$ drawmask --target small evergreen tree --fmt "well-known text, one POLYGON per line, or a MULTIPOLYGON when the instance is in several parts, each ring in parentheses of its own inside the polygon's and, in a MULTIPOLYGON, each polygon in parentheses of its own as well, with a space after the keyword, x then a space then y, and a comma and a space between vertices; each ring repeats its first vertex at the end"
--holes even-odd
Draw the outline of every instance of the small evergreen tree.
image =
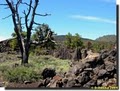
POLYGON ((72 48, 83 47, 83 41, 82 41, 80 36, 77 32, 73 37, 72 34, 68 33, 66 36, 66 39, 65 44, 68 48, 72 48))
POLYGON ((48 49, 49 48, 55 49, 53 48, 55 48, 55 44, 54 37, 53 38, 54 33, 49 26, 50 25, 44 24, 40 25, 34 30, 36 31, 32 36, 32 40, 42 44, 42 45, 48 49))

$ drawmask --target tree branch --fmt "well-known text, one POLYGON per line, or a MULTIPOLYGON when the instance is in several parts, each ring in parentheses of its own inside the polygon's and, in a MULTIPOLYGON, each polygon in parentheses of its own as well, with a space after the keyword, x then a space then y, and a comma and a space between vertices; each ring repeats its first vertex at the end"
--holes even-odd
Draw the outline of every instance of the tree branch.
POLYGON ((12 14, 9 15, 1 19, 5 19, 8 18, 12 16, 12 14))
POLYGON ((32 4, 32 0, 30 0, 30 4, 28 5, 30 5, 28 10, 27 17, 27 19, 29 15, 31 10, 32 4))
POLYGON ((21 17, 19 15, 18 6, 19 8, 20 0, 18 0, 18 1, 15 7, 16 8, 16 12, 15 12, 17 19, 17 21, 19 25, 18 24, 19 28, 19 31, 22 32, 21 19, 21 17))
POLYGON ((33 8, 33 6, 25 2, 20 3, 23 4, 24 4, 32 8, 33 8))
POLYGON ((18 11, 18 8, 21 0, 18 0, 16 4, 16 11, 18 11))
POLYGON ((9 1, 10 0, 6 0, 7 4, 9 7, 12 13, 13 16, 16 11, 15 10, 15 9, 9 1))
POLYGON ((35 12, 38 5, 39 0, 35 0, 35 2, 34 7, 32 12, 32 16, 29 27, 31 29, 34 22, 35 12))
POLYGON ((25 16, 25 24, 27 29, 28 29, 28 25, 27 21, 28 23, 27 16, 25 11, 25 9, 23 13, 25 16))
POLYGON ((48 41, 46 40, 44 40, 39 42, 37 41, 31 41, 31 44, 33 44, 37 45, 42 44, 48 41))
POLYGON ((7 4, 0 4, 0 5, 7 6, 9 5, 7 4))
POLYGON ((23 2, 21 1, 23 0, 18 0, 16 4, 17 5, 23 2))
MULTIPOLYGON (((32 0, 30 0, 30 3, 29 3, 28 13, 27 14, 25 13, 25 24, 26 24, 26 28, 28 29, 28 17, 31 11, 31 8, 33 8, 31 7, 32 6, 32 0)), ((25 12, 25 11, 24 12, 25 12)))
POLYGON ((41 24, 34 22, 35 25, 41 25, 41 24))
MULTIPOLYGON (((44 43, 48 41, 46 40, 44 40, 39 42, 37 41, 31 41, 30 43, 32 44, 39 45, 44 43)), ((52 40, 50 41, 54 43, 57 45, 56 41, 52 40)))
POLYGON ((9 7, 5 7, 4 9, 9 9, 9 7))
POLYGON ((46 14, 48 13, 44 14, 39 14, 35 13, 35 15, 42 16, 50 16, 52 14, 46 14))

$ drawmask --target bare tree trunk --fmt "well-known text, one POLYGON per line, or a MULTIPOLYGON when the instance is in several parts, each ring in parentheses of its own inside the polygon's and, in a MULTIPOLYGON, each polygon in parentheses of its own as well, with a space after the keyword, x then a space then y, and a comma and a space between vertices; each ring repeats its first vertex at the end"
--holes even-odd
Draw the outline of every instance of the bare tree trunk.
POLYGON ((21 64, 25 64, 28 63, 28 58, 27 54, 23 52, 22 55, 22 59, 21 64))
POLYGON ((29 54, 29 50, 26 50, 26 51, 22 53, 22 59, 21 64, 27 64, 28 62, 29 54))
POLYGON ((17 37, 17 38, 19 45, 22 58, 21 64, 25 64, 28 63, 29 51, 29 49, 25 47, 25 44, 23 39, 21 39, 22 37, 21 38, 17 37))
POLYGON ((28 63, 29 53, 30 45, 28 41, 25 47, 25 50, 22 54, 22 63, 20 64, 24 64, 28 63))

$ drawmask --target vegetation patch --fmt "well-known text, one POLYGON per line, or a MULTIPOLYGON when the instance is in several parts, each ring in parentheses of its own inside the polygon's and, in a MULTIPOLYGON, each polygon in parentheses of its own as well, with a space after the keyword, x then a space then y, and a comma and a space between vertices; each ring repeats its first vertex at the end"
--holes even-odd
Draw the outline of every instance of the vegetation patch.
POLYGON ((33 55, 35 56, 30 56, 29 64, 24 65, 26 66, 21 66, 21 62, 19 61, 9 61, 11 62, 7 61, 5 62, 0 64, 0 71, 1 75, 4 79, 5 80, 9 82, 23 83, 25 81, 29 81, 34 82, 39 80, 43 78, 41 74, 43 70, 43 69, 47 68, 51 68, 56 70, 56 73, 63 73, 68 71, 69 69, 69 64, 70 60, 64 60, 58 59, 48 55, 49 56, 37 56, 33 55), (16 67, 15 64, 18 64, 16 67))
POLYGON ((9 81, 10 82, 18 82, 31 81, 35 81, 39 79, 40 77, 41 79, 41 76, 35 72, 32 68, 27 68, 29 67, 20 66, 22 67, 17 67, 14 69, 9 69, 4 73, 5 79, 9 81))

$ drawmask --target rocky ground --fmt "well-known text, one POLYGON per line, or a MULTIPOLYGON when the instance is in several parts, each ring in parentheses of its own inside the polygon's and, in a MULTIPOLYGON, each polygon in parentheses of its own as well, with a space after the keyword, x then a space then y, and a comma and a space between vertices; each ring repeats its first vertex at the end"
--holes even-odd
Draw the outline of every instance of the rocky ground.
POLYGON ((71 70, 65 74, 65 76, 63 81, 63 83, 65 79, 67 79, 67 83, 64 85, 62 86, 67 87, 83 87, 88 88, 96 86, 98 87, 99 86, 116 86, 117 82, 117 50, 115 49, 111 51, 104 51, 99 54, 94 53, 89 55, 84 59, 80 60, 82 61, 72 63, 71 68, 71 70), (66 77, 67 76, 69 77, 66 77))
POLYGON ((88 52, 88 56, 78 61, 75 61, 71 62, 70 66, 71 66, 70 70, 61 75, 62 74, 56 73, 51 69, 47 69, 43 70, 43 74, 42 74, 44 79, 34 83, 29 82, 21 83, 9 83, 7 86, 7 88, 72 88, 70 87, 79 88, 84 88, 99 87, 104 86, 102 87, 117 86, 117 67, 117 51, 118 50, 114 49, 110 51, 101 51, 101 53, 96 53, 88 52), (50 75, 53 74, 55 75, 50 75))
MULTIPOLYGON (((71 67, 68 73, 67 71, 62 78, 62 76, 61 76, 56 77, 60 79, 54 79, 53 77, 53 79, 49 81, 48 85, 45 86, 48 87, 58 87, 67 88, 74 87, 85 88, 98 87, 105 86, 103 87, 113 86, 117 86, 117 50, 115 49, 111 51, 104 51, 99 54, 98 53, 94 53, 88 54, 88 56, 87 57, 83 59, 78 62, 72 62, 71 67)), ((44 80, 49 80, 47 79, 46 79, 44 80)))

